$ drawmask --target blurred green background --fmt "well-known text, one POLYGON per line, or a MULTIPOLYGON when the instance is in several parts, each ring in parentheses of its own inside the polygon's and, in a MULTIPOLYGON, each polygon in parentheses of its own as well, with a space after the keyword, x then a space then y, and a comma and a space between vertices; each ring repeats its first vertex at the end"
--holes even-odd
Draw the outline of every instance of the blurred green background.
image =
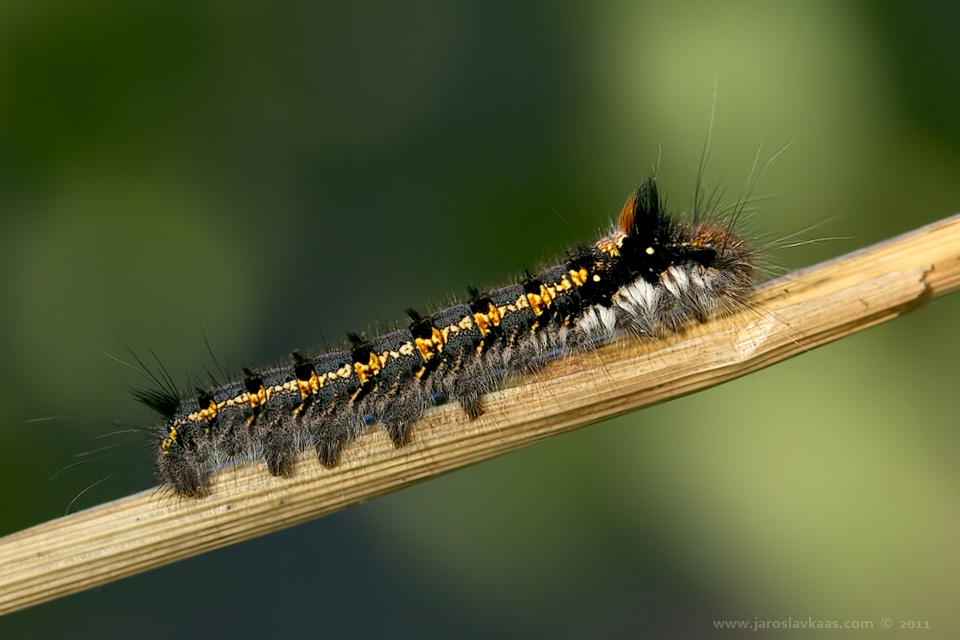
MULTIPOLYGON (((498 285, 604 229, 626 195, 661 156, 661 184, 673 209, 690 202, 716 81, 718 96, 709 179, 737 198, 760 144, 765 158, 795 138, 762 179, 753 228, 772 239, 826 222, 803 237, 848 236, 771 255, 783 270, 813 264, 960 211, 960 9, 949 2, 485 2, 379 3, 4 0, 0 7, 0 386, 3 399, 0 534, 61 516, 79 492, 75 510, 153 486, 152 450, 140 435, 108 436, 122 424, 154 424, 126 391, 143 381, 103 354, 155 353, 179 383, 211 366, 204 340, 232 367, 282 360, 285 353, 400 321, 404 307, 440 304, 467 287, 498 285)), ((957 429, 958 295, 904 318, 712 390, 586 429, 313 522, 0 619, 0 637, 305 637, 711 637, 717 619, 895 620, 894 637, 900 620, 930 621, 923 638, 957 637, 960 625, 960 433, 957 429)))

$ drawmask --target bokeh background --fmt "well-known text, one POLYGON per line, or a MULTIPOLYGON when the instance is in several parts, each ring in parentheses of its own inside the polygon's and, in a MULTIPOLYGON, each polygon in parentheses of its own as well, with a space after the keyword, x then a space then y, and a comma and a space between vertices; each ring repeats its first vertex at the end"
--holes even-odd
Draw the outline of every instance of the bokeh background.
MULTIPOLYGON (((802 238, 847 237, 774 253, 770 259, 785 270, 812 264, 960 211, 960 14, 955 3, 931 1, 635 2, 437 2, 383 3, 3 0, 0 9, 0 431, 0 534, 153 486, 152 451, 140 435, 109 436, 123 424, 150 426, 154 420, 126 391, 144 381, 108 357, 155 354, 180 383, 212 366, 203 335, 219 359, 235 367, 280 360, 292 350, 337 341, 348 330, 376 330, 401 320, 404 307, 442 303, 471 284, 496 286, 605 227, 631 188, 660 158, 661 185, 677 210, 690 202, 716 84, 718 93, 709 180, 725 186, 727 202, 740 195, 759 147, 763 159, 795 140, 762 177, 752 227, 772 239, 822 223, 802 238)), ((900 620, 930 621, 923 638, 955 637, 960 628, 960 441, 957 399, 960 296, 713 390, 582 430, 307 524, 0 619, 0 637, 415 637, 711 637, 714 620, 895 620, 894 637, 900 620)))

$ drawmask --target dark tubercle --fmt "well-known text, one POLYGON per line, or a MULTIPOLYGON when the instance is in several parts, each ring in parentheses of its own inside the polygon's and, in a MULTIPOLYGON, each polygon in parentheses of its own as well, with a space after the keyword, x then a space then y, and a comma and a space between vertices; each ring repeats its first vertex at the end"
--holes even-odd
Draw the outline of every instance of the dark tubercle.
POLYGON ((310 381, 323 376, 323 384, 305 396, 297 411, 297 420, 313 445, 321 464, 329 468, 336 464, 343 446, 357 435, 363 422, 353 401, 361 390, 361 384, 354 372, 354 363, 351 351, 336 351, 318 355, 310 360, 296 353, 296 377, 305 388, 310 381), (345 370, 349 375, 343 376, 335 374, 345 370))
POLYGON ((396 446, 403 446, 410 425, 421 417, 427 405, 428 395, 415 374, 424 366, 425 362, 416 347, 413 335, 408 329, 401 329, 375 338, 354 350, 358 370, 362 370, 364 363, 362 359, 365 351, 370 353, 370 378, 371 387, 364 406, 364 412, 369 414, 385 428, 396 446))
POLYGON ((480 358, 484 338, 470 305, 459 304, 434 312, 427 318, 412 310, 408 311, 411 321, 409 328, 425 361, 422 371, 418 375, 430 393, 459 403, 471 419, 479 417, 483 412, 480 401, 481 395, 490 388, 490 382, 480 358))
POLYGON ((172 419, 176 413, 181 403, 181 398, 176 394, 169 392, 165 389, 133 389, 134 398, 167 420, 172 419))
POLYGON ((263 454, 269 472, 273 475, 287 475, 291 470, 293 459, 296 452, 299 433, 297 422, 293 417, 295 409, 302 403, 300 392, 293 386, 296 379, 295 366, 285 366, 268 370, 258 375, 248 372, 244 382, 248 393, 264 396, 264 400, 257 406, 254 427, 262 442, 263 454), (273 391, 269 399, 265 399, 265 388, 278 389, 285 385, 291 388, 283 391, 273 391))
POLYGON ((667 239, 671 236, 671 221, 662 207, 655 178, 651 177, 642 181, 624 203, 619 216, 618 225, 621 231, 629 237, 636 239, 641 243, 667 239))
POLYGON ((651 283, 657 283, 661 274, 677 260, 677 229, 662 208, 654 177, 644 180, 627 200, 620 213, 619 222, 620 229, 626 236, 620 248, 623 263, 632 277, 641 277, 651 283))

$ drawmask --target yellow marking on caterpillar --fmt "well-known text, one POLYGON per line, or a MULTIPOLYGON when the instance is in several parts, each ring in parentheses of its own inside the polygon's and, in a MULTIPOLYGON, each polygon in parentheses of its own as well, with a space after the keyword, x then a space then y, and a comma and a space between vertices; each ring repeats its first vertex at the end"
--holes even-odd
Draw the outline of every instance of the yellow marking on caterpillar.
POLYGON ((415 338, 416 347, 424 361, 428 362, 442 351, 447 338, 446 332, 449 327, 442 331, 435 328, 431 328, 431 337, 426 339, 420 338, 415 338))
POLYGON ((536 316, 540 316, 544 311, 545 308, 549 308, 554 298, 553 290, 548 288, 541 284, 539 294, 527 294, 526 296, 528 304, 536 316))
POLYGON ((507 313, 511 313, 519 311, 530 306, 526 294, 523 294, 511 304, 497 308, 501 320, 507 313))
POLYGON ((218 406, 212 399, 207 408, 196 411, 176 422, 179 424, 183 424, 188 422, 207 421, 216 416, 218 411, 218 406))
POLYGON ((163 440, 161 444, 161 456, 168 456, 170 447, 179 439, 178 429, 174 426, 170 426, 168 430, 168 437, 163 440))
POLYGON ((380 358, 375 354, 371 353, 370 357, 367 364, 354 362, 354 368, 361 385, 364 385, 369 380, 378 375, 382 368, 380 358))
POLYGON ((561 291, 564 292, 570 291, 575 286, 567 276, 562 276, 560 281, 552 285, 550 289, 551 295, 555 298, 557 293, 561 291))
POLYGON ((474 319, 477 327, 483 337, 487 336, 493 328, 499 326, 502 316, 499 308, 490 303, 486 313, 478 312, 474 314, 474 319))
POLYGON ((403 357, 408 357, 414 354, 416 351, 415 343, 407 342, 401 345, 399 349, 395 350, 390 350, 382 352, 377 358, 379 366, 376 369, 373 375, 377 375, 387 364, 392 359, 399 359, 403 357))
POLYGON ((614 257, 620 257, 620 250, 627 235, 621 231, 618 231, 615 236, 603 238, 596 243, 597 249, 602 252, 614 257))
POLYGON ((315 371, 312 371, 310 377, 306 380, 297 379, 296 383, 302 399, 304 399, 311 395, 316 393, 322 386, 322 381, 315 371))
POLYGON ((574 284, 578 287, 583 286, 586 282, 589 275, 588 271, 582 267, 575 271, 568 271, 570 277, 574 284))
POLYGON ((248 394, 248 400, 251 408, 256 408, 266 403, 269 399, 269 391, 261 384, 256 393, 252 394, 248 394))
POLYGON ((541 296, 534 294, 527 294, 528 304, 535 316, 541 315, 545 306, 544 302, 541 296))
POLYGON ((527 296, 527 300, 530 304, 530 308, 533 309, 533 313, 538 316, 543 313, 543 309, 538 310, 534 308, 534 302, 541 304, 549 309, 556 297, 556 286, 554 285, 547 287, 542 284, 540 286, 540 295, 534 294, 532 300, 529 294, 527 296))

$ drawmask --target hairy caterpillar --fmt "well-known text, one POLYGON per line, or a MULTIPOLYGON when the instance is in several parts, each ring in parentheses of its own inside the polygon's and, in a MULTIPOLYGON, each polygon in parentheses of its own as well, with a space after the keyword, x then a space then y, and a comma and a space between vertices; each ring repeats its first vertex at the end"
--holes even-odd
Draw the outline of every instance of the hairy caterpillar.
POLYGON ((648 341, 681 331, 689 323, 727 314, 741 307, 758 274, 757 253, 732 226, 695 208, 693 220, 683 220, 665 211, 654 178, 647 178, 628 198, 611 233, 571 252, 563 262, 524 277, 520 282, 488 291, 470 290, 470 300, 425 315, 410 309, 408 326, 373 338, 350 334, 348 348, 314 355, 293 354, 291 363, 260 371, 245 369, 242 379, 185 396, 170 382, 157 389, 138 392, 138 398, 165 418, 158 432, 158 474, 163 483, 182 496, 200 496, 205 492, 207 470, 235 460, 262 457, 270 474, 288 474, 295 453, 311 445, 323 466, 335 466, 342 449, 368 424, 381 424, 397 447, 404 445, 409 429, 429 407, 442 400, 457 401, 472 420, 483 414, 483 396, 508 377, 532 369, 547 355, 573 351, 602 336, 631 335, 648 341))

